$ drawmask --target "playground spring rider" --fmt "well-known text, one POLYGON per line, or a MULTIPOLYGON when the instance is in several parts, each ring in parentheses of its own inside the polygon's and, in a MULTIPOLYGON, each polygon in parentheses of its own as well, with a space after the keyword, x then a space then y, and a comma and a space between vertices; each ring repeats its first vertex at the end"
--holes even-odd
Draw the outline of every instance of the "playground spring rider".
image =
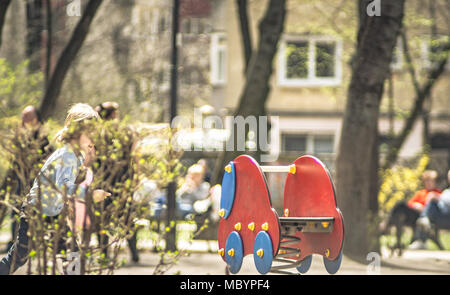
POLYGON ((298 272, 305 273, 309 270, 312 259, 312 254, 322 255, 325 267, 329 274, 335 274, 341 265, 344 235, 343 218, 341 212, 337 207, 334 187, 329 174, 323 163, 315 157, 309 156, 302 156, 288 166, 260 166, 251 156, 243 155, 236 158, 225 167, 225 172, 222 183, 222 191, 219 214, 221 217, 218 234, 219 253, 227 264, 231 273, 238 273, 242 265, 243 257, 249 254, 253 254, 255 265, 259 273, 264 274, 270 272, 291 274, 287 269, 296 268, 298 272), (277 213, 272 207, 270 195, 263 172, 288 172, 285 184, 283 205, 284 213, 283 217, 279 217, 277 213))

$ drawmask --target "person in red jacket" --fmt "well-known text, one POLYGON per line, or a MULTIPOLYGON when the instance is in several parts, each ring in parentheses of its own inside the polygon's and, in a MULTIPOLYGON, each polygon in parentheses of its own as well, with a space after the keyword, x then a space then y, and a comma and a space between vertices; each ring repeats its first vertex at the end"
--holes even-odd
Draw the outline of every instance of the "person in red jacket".
MULTIPOLYGON (((437 172, 433 170, 427 170, 422 174, 422 178, 424 189, 417 191, 413 197, 407 203, 408 207, 420 213, 422 213, 430 200, 434 199, 438 199, 442 191, 436 187, 437 172)), ((407 248, 412 249, 426 249, 426 244, 427 236, 426 232, 418 228, 415 232, 415 241, 407 248)))
MULTIPOLYGON (((410 247, 413 249, 417 249, 424 248, 427 237, 426 233, 416 227, 416 222, 425 208, 425 207, 430 199, 438 197, 440 193, 440 190, 436 188, 436 184, 437 172, 432 170, 426 170, 421 177, 423 185, 423 189, 417 191, 409 201, 401 201, 396 204, 391 211, 386 221, 382 222, 380 225, 380 230, 382 234, 388 234, 390 228, 393 226, 399 227, 404 226, 410 226, 413 228, 414 232, 410 247)), ((400 236, 397 236, 397 243, 395 247, 401 248, 400 236)))
POLYGON ((430 199, 438 197, 442 192, 436 186, 437 171, 431 170, 427 170, 422 174, 422 178, 424 189, 417 191, 413 197, 408 201, 408 206, 412 209, 422 212, 430 199))

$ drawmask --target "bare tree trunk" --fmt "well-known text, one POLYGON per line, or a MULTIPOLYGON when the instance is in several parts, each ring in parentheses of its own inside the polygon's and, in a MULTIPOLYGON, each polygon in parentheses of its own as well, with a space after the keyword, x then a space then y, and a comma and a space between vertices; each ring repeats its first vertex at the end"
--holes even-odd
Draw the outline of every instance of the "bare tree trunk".
POLYGON ((51 66, 52 48, 52 44, 53 40, 52 35, 52 13, 51 0, 46 0, 46 27, 47 31, 46 50, 46 57, 45 78, 45 87, 47 88, 48 86, 51 73, 51 66))
POLYGON ((245 60, 245 73, 248 69, 248 66, 250 61, 253 49, 252 48, 252 41, 248 18, 248 0, 235 0, 238 6, 238 10, 240 23, 240 29, 242 41, 245 60))
POLYGON ((87 5, 81 18, 73 32, 70 40, 64 49, 59 58, 51 77, 43 99, 40 106, 40 110, 42 115, 42 119, 45 120, 51 116, 55 108, 57 100, 63 85, 64 79, 71 65, 79 51, 89 31, 90 26, 103 0, 90 0, 87 5))
POLYGON ((2 38, 3 26, 5 22, 6 17, 6 13, 10 3, 11 3, 11 0, 2 0, 4 1, 0 1, 0 48, 2 43, 2 38))
MULTIPOLYGON (((245 118, 251 115, 257 117, 266 115, 265 105, 270 91, 269 80, 273 71, 272 62, 277 49, 277 45, 283 31, 286 12, 285 4, 286 0, 270 0, 263 18, 259 24, 259 31, 260 37, 258 46, 254 53, 252 54, 246 75, 246 81, 240 97, 238 106, 233 116, 242 116, 245 118)), ((233 151, 224 151, 218 156, 212 178, 212 183, 218 183, 223 175, 223 166, 243 152, 237 151, 236 144, 237 143, 236 136, 238 133, 236 129, 236 125, 234 125, 230 138, 234 143, 234 147, 233 151)), ((246 137, 249 130, 245 130, 246 137)), ((256 157, 260 152, 256 151, 256 157)))
POLYGON ((29 60, 28 68, 30 72, 38 72, 41 68, 41 60, 42 38, 42 33, 44 29, 43 0, 31 0, 26 2, 26 25, 27 29, 26 40, 26 55, 29 60))
POLYGON ((379 110, 385 81, 389 75, 394 46, 401 28, 404 10, 404 0, 386 1, 381 2, 381 16, 369 17, 366 12, 367 5, 372 1, 359 0, 359 25, 356 54, 354 61, 348 95, 336 165, 336 187, 339 204, 344 216, 347 235, 344 250, 346 254, 356 258, 365 258, 368 252, 379 250, 375 220, 377 213, 374 198, 378 181, 377 177, 378 169, 378 155, 377 146, 379 110))

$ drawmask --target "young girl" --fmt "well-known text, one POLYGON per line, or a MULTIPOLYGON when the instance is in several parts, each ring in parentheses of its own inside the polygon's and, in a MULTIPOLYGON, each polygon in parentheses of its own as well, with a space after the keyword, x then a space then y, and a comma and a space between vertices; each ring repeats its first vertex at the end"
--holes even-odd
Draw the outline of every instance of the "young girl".
MULTIPOLYGON (((50 218, 57 218, 64 206, 67 206, 65 195, 70 196, 76 195, 77 198, 84 199, 87 188, 92 181, 92 172, 89 168, 95 159, 95 147, 92 141, 89 137, 86 121, 99 117, 96 111, 86 104, 76 104, 69 109, 64 128, 57 135, 57 140, 63 142, 64 146, 58 149, 47 159, 33 185, 28 196, 28 202, 22 207, 33 206, 34 210, 50 218), (87 177, 79 185, 77 179, 84 170, 87 177), (43 208, 41 212, 37 211, 39 207, 43 208)), ((0 275, 4 275, 12 273, 26 263, 29 250, 27 233, 29 224, 26 216, 22 213, 16 241, 9 250, 7 256, 0 261, 0 275)), ((94 202, 102 201, 109 194, 101 190, 95 190, 93 193, 94 202)))

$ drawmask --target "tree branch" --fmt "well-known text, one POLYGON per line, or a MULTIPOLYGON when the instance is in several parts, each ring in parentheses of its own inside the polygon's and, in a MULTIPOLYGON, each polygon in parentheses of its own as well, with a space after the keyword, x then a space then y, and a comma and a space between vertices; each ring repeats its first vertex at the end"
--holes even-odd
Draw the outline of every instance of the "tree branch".
POLYGON ((46 24, 47 30, 46 51, 46 58, 45 79, 45 87, 47 88, 49 84, 49 80, 51 71, 51 67, 52 45, 52 13, 51 0, 46 0, 46 24))
POLYGON ((4 23, 5 23, 6 15, 7 10, 11 2, 11 0, 4 0, 0 1, 0 47, 1 49, 2 39, 2 34, 4 23))
POLYGON ((240 23, 240 30, 241 34, 245 60, 245 72, 247 72, 248 67, 251 57, 253 49, 252 48, 252 40, 248 22, 248 19, 247 0, 236 0, 237 5, 238 7, 238 11, 240 23))
POLYGON ((403 28, 403 29, 400 34, 400 35, 402 42, 403 51, 406 62, 408 72, 409 72, 415 91, 418 93, 420 92, 420 86, 419 82, 417 78, 416 71, 411 57, 407 38, 406 33, 406 28, 403 28))
POLYGON ((412 64, 407 45, 407 41, 404 33, 402 33, 403 46, 405 50, 405 58, 408 64, 408 70, 410 73, 416 92, 416 97, 414 101, 414 106, 410 114, 406 119, 402 129, 398 135, 393 138, 393 142, 382 167, 384 169, 388 169, 394 165, 398 158, 399 152, 404 142, 411 131, 413 126, 421 112, 425 101, 431 93, 433 87, 445 70, 449 55, 450 47, 450 42, 447 42, 443 47, 441 53, 441 59, 438 65, 434 67, 427 73, 427 77, 422 87, 420 87, 412 64))
POLYGON ((63 86, 64 79, 70 67, 88 34, 90 26, 94 18, 97 11, 103 0, 90 0, 87 5, 85 10, 81 18, 73 32, 69 42, 60 56, 51 77, 43 99, 40 106, 40 111, 42 115, 42 119, 45 120, 49 118, 55 109, 57 99, 63 86))

